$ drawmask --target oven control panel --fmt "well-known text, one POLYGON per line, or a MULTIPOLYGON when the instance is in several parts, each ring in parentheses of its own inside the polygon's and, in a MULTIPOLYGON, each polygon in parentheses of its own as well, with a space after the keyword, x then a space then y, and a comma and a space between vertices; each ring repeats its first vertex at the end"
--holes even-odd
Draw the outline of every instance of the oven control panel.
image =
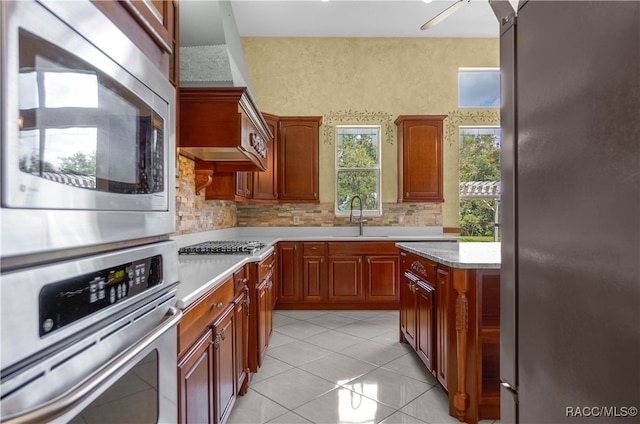
POLYGON ((65 280, 49 284, 43 287, 39 296, 39 320, 41 337, 110 306, 143 292, 152 287, 162 283, 163 279, 162 264, 162 255, 151 257, 119 265, 65 280))

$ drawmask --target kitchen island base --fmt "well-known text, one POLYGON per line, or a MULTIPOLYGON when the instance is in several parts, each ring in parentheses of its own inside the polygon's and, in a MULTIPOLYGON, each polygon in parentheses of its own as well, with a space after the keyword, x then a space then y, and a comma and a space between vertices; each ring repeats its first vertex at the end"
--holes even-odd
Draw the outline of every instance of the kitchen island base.
POLYGON ((463 268, 469 265, 447 261, 447 266, 439 262, 437 256, 423 257, 420 250, 401 251, 400 314, 400 342, 410 344, 424 364, 448 393, 449 399, 450 415, 462 422, 474 424, 483 419, 500 419, 499 346, 500 332, 500 273, 499 264, 477 264, 478 268, 463 268))

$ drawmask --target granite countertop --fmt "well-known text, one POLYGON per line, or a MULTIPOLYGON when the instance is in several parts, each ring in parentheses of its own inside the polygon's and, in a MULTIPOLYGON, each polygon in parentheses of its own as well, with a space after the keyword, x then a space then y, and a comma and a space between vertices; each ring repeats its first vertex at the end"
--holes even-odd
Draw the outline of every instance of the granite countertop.
POLYGON ((450 267, 468 269, 500 269, 501 263, 501 243, 486 243, 482 242, 474 243, 444 243, 422 242, 401 242, 396 244, 399 248, 450 267))
POLYGON ((184 309, 204 294, 220 285, 237 270, 247 263, 261 261, 273 252, 275 244, 280 241, 387 241, 391 242, 406 241, 456 241, 457 237, 445 236, 442 232, 442 227, 364 227, 364 236, 358 236, 358 226, 347 227, 241 227, 182 235, 172 237, 176 242, 179 248, 210 240, 249 240, 262 242, 266 246, 254 255, 179 255, 180 267, 179 271, 180 283, 177 290, 177 307, 184 309))

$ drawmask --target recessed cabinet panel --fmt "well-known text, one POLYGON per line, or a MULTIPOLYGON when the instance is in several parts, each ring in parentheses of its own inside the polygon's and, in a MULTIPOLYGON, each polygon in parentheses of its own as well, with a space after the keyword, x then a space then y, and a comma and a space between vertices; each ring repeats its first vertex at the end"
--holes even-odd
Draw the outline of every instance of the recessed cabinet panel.
POLYGON ((329 293, 328 295, 329 301, 351 301, 349 302, 364 300, 364 293, 361 281, 362 256, 344 256, 339 258, 333 257, 329 257, 329 293))
POLYGON ((267 169, 262 172, 253 172, 253 187, 252 198, 256 200, 274 200, 278 199, 278 166, 277 162, 278 148, 278 117, 269 114, 263 113, 267 125, 273 136, 273 138, 268 143, 267 155, 266 159, 267 169))
POLYGON ((399 300, 399 286, 397 278, 398 274, 398 255, 392 256, 366 256, 366 265, 367 269, 366 276, 367 300, 374 302, 391 302, 399 300))
POLYGON ((280 200, 295 201, 317 201, 319 185, 319 128, 321 121, 321 117, 302 117, 286 118, 280 118, 278 134, 280 138, 279 149, 279 162, 280 200))
POLYGON ((443 120, 447 117, 443 115, 427 115, 423 116, 399 116, 395 122, 398 127, 398 202, 433 202, 440 203, 444 201, 443 194, 443 120))

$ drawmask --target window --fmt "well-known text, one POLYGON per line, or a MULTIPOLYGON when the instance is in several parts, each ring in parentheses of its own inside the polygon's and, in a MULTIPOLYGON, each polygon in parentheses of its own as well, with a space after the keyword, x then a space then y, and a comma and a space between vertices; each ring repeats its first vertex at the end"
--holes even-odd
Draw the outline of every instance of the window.
MULTIPOLYGON (((380 177, 380 126, 336 126, 336 215, 343 215, 349 213, 351 209, 351 203, 356 195, 361 197, 363 213, 369 215, 381 215, 380 177)), ((357 200, 353 207, 360 209, 357 200)))
POLYGON ((499 127, 459 127, 460 143, 459 168, 460 192, 460 228, 463 241, 499 241, 499 228, 496 224, 499 220, 500 178, 500 151, 501 135, 499 127))
POLYGON ((460 68, 458 76, 458 103, 459 107, 476 107, 481 108, 496 107, 500 107, 500 71, 496 68, 460 68))

